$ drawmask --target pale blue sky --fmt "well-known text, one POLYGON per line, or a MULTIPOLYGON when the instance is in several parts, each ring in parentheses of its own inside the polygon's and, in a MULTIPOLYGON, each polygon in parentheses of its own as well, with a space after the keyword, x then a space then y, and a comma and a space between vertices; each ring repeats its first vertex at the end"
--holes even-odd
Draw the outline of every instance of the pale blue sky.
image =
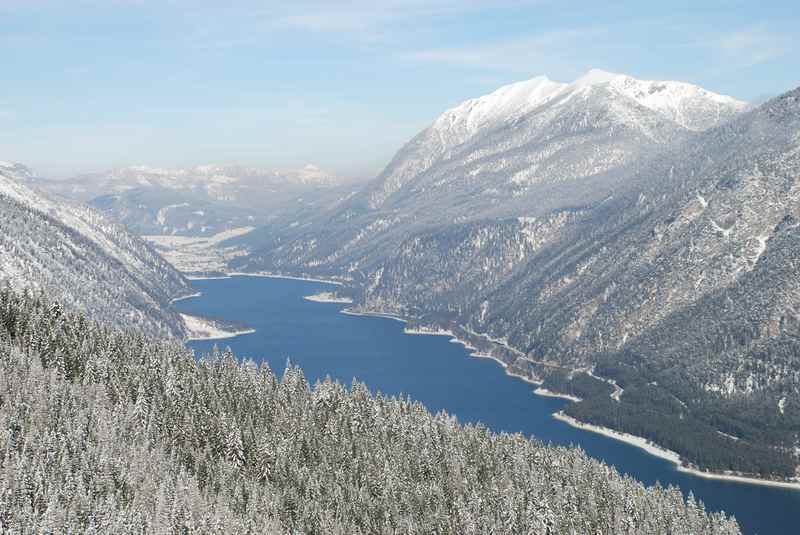
POLYGON ((187 0, 0 0, 0 160, 22 161, 42 173, 57 176, 134 164, 171 166, 218 162, 285 168, 312 162, 341 174, 367 177, 378 171, 404 142, 431 122, 440 112, 467 98, 484 94, 503 84, 544 74, 557 81, 571 81, 592 66, 648 79, 679 79, 747 100, 800 86, 800 19, 796 2, 673 1, 658 3, 635 1, 460 0, 308 1, 279 2, 187 0))

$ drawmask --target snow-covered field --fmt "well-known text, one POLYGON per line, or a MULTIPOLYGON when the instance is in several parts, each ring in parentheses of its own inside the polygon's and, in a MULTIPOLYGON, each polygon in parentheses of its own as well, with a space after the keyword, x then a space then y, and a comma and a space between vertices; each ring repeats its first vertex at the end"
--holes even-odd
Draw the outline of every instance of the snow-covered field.
POLYGON ((255 329, 247 329, 236 331, 229 331, 220 328, 210 321, 200 317, 185 314, 181 314, 189 334, 186 340, 214 340, 231 338, 241 335, 254 333, 255 329))
POLYGON ((329 303, 352 304, 353 300, 348 297, 340 296, 334 292, 322 292, 312 295, 306 296, 303 298, 309 301, 325 303, 329 303))
POLYGON ((543 387, 539 387, 534 390, 534 394, 544 397, 552 397, 556 398, 565 399, 574 402, 579 402, 583 400, 578 397, 567 394, 560 393, 551 391, 543 387))
POLYGON ((220 247, 220 243, 226 240, 249 233, 255 227, 242 227, 222 232, 210 237, 189 237, 165 235, 142 236, 145 240, 152 244, 167 261, 180 271, 186 273, 204 273, 225 271, 228 261, 246 254, 246 250, 230 247, 220 247))

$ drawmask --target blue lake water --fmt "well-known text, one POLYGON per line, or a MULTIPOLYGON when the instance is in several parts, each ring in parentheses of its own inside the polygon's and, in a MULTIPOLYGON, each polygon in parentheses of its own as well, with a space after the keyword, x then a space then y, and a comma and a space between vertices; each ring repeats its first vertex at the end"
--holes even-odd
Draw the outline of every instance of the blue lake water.
POLYGON ((197 341, 187 344, 199 354, 207 353, 216 344, 221 348, 230 347, 238 357, 267 362, 273 370, 281 374, 288 359, 302 368, 310 383, 328 376, 349 385, 354 377, 367 384, 371 390, 393 395, 402 393, 422 402, 432 411, 446 410, 464 422, 479 422, 496 431, 518 432, 555 444, 580 446, 590 455, 647 484, 677 485, 686 493, 691 492, 705 503, 707 509, 735 514, 745 533, 767 535, 800 533, 800 491, 705 479, 678 472, 672 464, 626 444, 596 434, 575 429, 550 417, 567 401, 533 395, 533 385, 511 377, 494 361, 470 357, 463 347, 442 336, 405 335, 402 323, 391 319, 340 314, 345 305, 306 301, 303 296, 331 289, 327 284, 305 281, 251 277, 233 277, 228 279, 194 281, 194 286, 203 295, 176 303, 181 312, 239 322, 256 329, 255 333, 218 341, 197 341))

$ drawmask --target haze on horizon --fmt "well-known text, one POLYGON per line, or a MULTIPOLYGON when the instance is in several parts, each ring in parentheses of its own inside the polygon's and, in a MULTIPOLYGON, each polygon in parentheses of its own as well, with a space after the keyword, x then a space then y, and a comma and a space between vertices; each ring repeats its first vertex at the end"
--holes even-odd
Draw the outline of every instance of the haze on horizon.
POLYGON ((211 1, 93 0, 0 0, 0 52, 4 58, 0 112, 0 159, 26 163, 42 174, 59 177, 127 165, 182 166, 206 163, 233 163, 271 168, 298 168, 310 162, 343 176, 370 177, 389 161, 395 150, 447 108, 505 84, 543 74, 555 80, 571 81, 593 67, 647 79, 674 79, 697 84, 711 90, 753 102, 800 85, 800 38, 796 31, 800 17, 793 2, 783 1, 758 6, 720 0, 704 2, 702 7, 681 1, 645 6, 628 0, 611 6, 581 1, 568 6, 549 0, 456 1, 390 0, 377 3, 357 0, 341 5, 321 1, 277 2, 238 1, 221 8, 211 1))

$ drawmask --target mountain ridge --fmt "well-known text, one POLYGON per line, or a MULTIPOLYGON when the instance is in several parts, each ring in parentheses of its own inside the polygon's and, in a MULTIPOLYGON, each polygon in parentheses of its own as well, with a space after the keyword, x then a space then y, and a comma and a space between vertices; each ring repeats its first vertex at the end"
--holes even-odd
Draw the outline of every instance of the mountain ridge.
MULTIPOLYGON (((747 104, 730 97, 716 94, 691 84, 669 81, 644 81, 627 76, 594 69, 572 83, 554 82, 543 76, 505 86, 487 95, 466 101, 446 111, 397 153, 408 159, 407 152, 425 152, 412 160, 409 171, 416 174, 424 173, 440 157, 447 157, 448 151, 468 142, 479 132, 485 134, 532 113, 543 114, 540 108, 566 106, 572 98, 583 99, 591 98, 590 93, 603 89, 609 92, 612 96, 628 100, 628 107, 633 103, 647 109, 687 130, 698 131, 719 123, 744 110, 747 104), (696 114, 694 118, 686 117, 691 113, 696 114)), ((402 165, 396 173, 392 168, 398 166, 394 159, 381 175, 388 184, 384 191, 373 193, 369 200, 369 206, 374 209, 381 205, 389 195, 407 180, 407 171, 402 165)), ((647 134, 655 139, 659 134, 646 127, 647 134)))
POLYGON ((795 405, 800 399, 799 361, 791 357, 798 305, 785 289, 796 280, 792 230, 800 216, 793 207, 798 171, 797 89, 749 111, 737 104, 730 119, 717 112, 717 98, 711 98, 705 116, 722 123, 697 133, 608 88, 624 78, 595 73, 593 83, 567 96, 547 96, 545 105, 479 134, 440 157, 418 158, 431 131, 424 131, 407 144, 379 177, 348 201, 298 228, 266 227, 232 241, 251 253, 231 261, 232 270, 267 271, 350 280, 358 310, 397 314, 424 325, 484 334, 494 340, 504 340, 523 355, 501 350, 498 357, 517 373, 544 381, 548 388, 585 399, 566 410, 573 418, 642 435, 680 453, 685 461, 704 469, 794 478, 798 464, 793 448, 800 443, 795 405), (568 368, 579 378, 591 371, 620 385, 625 391, 618 402, 580 390, 593 376, 575 383, 553 370, 568 368), (615 421, 606 420, 615 411, 623 411, 615 421), (643 422, 642 411, 655 411, 643 422))
POLYGON ((346 182, 312 164, 293 170, 267 170, 240 165, 223 165, 209 164, 173 169, 153 167, 143 165, 127 167, 60 180, 33 179, 34 184, 59 196, 87 203, 142 236, 164 236, 205 237, 305 214, 339 199, 350 187, 346 182))
POLYGON ((0 245, 4 257, 0 262, 0 280, 17 290, 46 291, 58 296, 66 304, 88 313, 94 318, 116 325, 132 323, 149 334, 182 338, 187 332, 183 320, 170 305, 171 299, 190 293, 190 287, 186 279, 156 253, 149 245, 90 208, 48 197, 28 186, 29 170, 17 164, 13 169, 22 172, 17 175, 10 166, 0 167, 0 226, 3 230, 0 245))

